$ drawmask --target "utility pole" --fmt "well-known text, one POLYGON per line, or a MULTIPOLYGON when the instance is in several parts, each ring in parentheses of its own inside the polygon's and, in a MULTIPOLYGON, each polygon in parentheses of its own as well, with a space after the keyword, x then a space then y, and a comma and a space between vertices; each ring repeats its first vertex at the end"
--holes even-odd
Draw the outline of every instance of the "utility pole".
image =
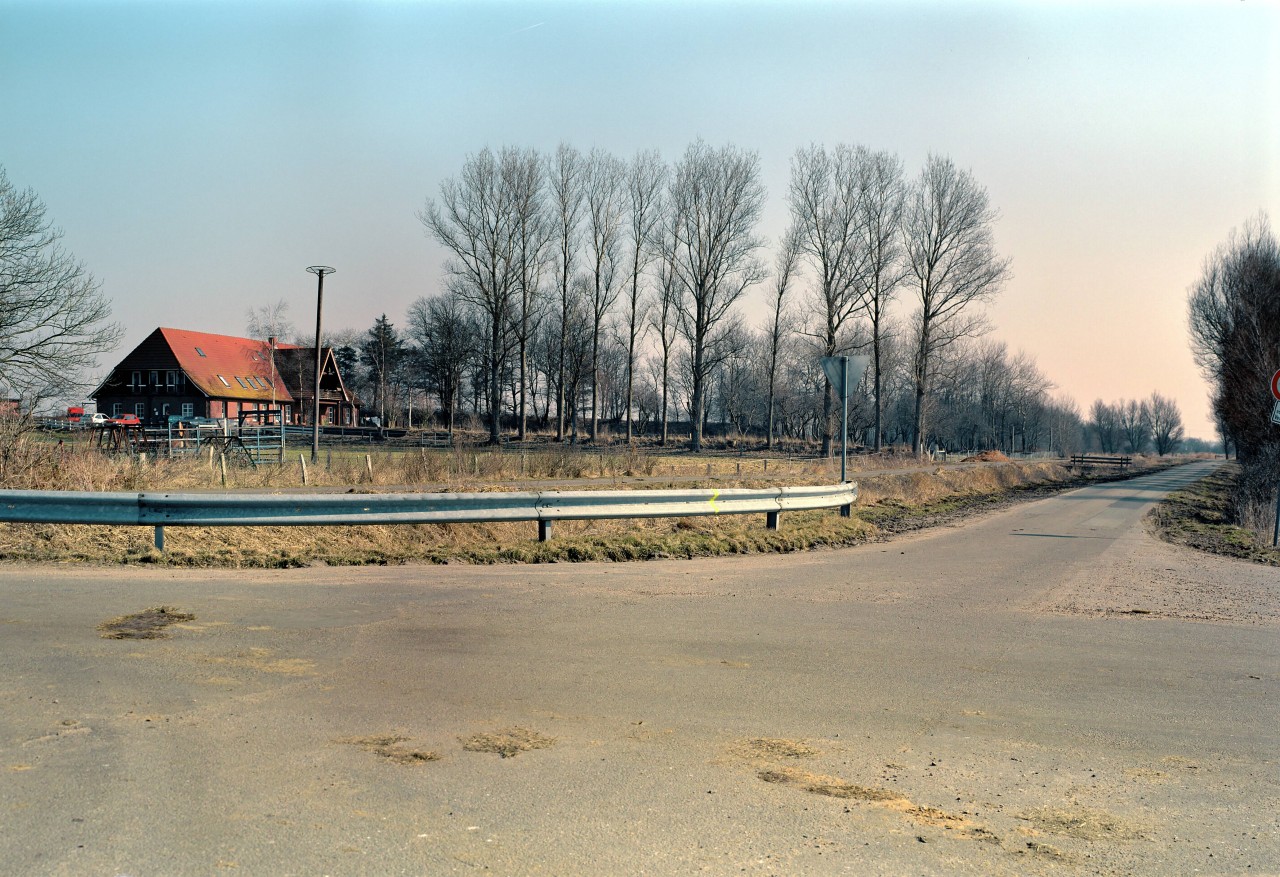
POLYGON ((335 269, 327 266, 310 266, 306 270, 317 275, 318 280, 316 326, 315 337, 315 363, 313 409, 313 426, 312 463, 317 464, 319 460, 320 410, 320 391, 322 360, 322 309, 323 283, 325 275, 335 273, 335 269))

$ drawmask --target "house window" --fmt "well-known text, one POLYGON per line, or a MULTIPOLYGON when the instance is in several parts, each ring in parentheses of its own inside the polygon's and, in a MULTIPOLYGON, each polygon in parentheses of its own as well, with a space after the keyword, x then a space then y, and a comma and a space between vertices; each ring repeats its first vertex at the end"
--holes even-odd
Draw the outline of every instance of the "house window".
POLYGON ((123 403, 119 402, 112 403, 112 417, 117 418, 121 416, 123 412, 123 403))
POLYGON ((134 405, 134 413, 140 420, 146 418, 146 403, 139 402, 134 405))
POLYGON ((181 408, 181 416, 184 418, 192 418, 194 415, 194 403, 182 403, 181 408))
POLYGON ((129 385, 130 389, 135 391, 141 389, 142 383, 142 372, 136 370, 132 372, 131 381, 129 385))
POLYGON ((168 417, 170 413, 170 403, 164 403, 162 407, 161 413, 163 417, 168 417))
POLYGON ((177 387, 177 370, 168 370, 166 373, 166 385, 168 389, 173 390, 177 387))
POLYGON ((224 386, 229 388, 231 386, 224 376, 220 374, 217 375, 218 378, 224 386))
POLYGON ((206 357, 205 353, 200 347, 196 347, 195 349, 197 353, 200 357, 206 357))
POLYGON ((248 389, 248 387, 242 378, 238 376, 235 376, 235 379, 241 388, 248 389))
POLYGON ((159 377, 159 372, 153 369, 150 373, 150 384, 154 387, 158 388, 160 386, 159 377))
POLYGON ((264 376, 260 376, 259 381, 264 384, 268 388, 274 388, 274 385, 270 378, 264 376))

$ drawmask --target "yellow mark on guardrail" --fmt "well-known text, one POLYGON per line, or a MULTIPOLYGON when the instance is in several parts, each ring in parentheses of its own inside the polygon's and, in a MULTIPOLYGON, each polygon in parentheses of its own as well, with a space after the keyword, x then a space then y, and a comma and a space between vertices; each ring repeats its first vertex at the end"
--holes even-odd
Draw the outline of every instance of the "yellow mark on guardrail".
POLYGON ((718 514, 719 510, 716 505, 716 501, 719 495, 719 490, 714 490, 712 497, 708 501, 713 511, 713 513, 718 514))

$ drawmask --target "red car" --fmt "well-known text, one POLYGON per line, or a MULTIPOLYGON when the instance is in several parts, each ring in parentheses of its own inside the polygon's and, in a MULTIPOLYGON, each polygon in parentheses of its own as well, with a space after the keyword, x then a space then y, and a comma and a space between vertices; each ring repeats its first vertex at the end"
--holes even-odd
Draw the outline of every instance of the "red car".
POLYGON ((140 420, 136 414, 123 414, 110 419, 109 423, 114 425, 129 426, 141 426, 140 420))

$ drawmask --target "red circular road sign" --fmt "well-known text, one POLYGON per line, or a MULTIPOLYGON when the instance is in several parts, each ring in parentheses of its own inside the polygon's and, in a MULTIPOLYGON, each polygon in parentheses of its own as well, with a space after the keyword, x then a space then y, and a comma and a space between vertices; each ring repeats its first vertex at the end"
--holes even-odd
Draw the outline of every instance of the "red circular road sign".
POLYGON ((1278 400, 1280 400, 1280 369, 1273 376, 1271 383, 1271 391, 1274 397, 1278 400))

